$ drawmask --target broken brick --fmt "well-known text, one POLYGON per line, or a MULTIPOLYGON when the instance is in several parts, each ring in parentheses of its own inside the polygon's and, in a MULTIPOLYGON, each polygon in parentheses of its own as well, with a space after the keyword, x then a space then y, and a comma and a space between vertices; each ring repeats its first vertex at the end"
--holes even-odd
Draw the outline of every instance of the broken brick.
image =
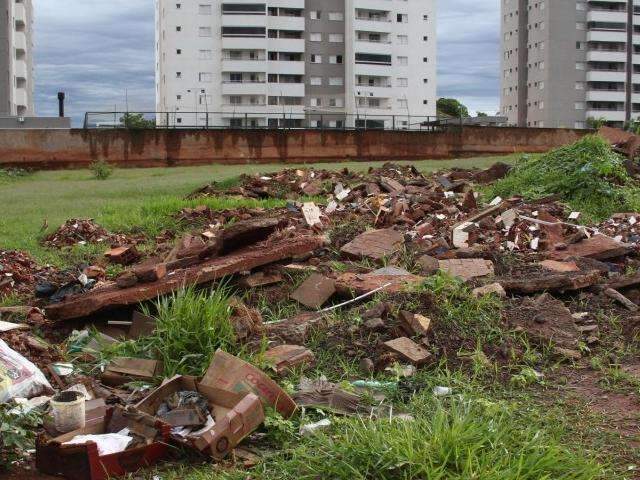
POLYGON ((450 260, 442 260, 439 262, 440 270, 454 277, 456 277, 466 281, 476 278, 492 275, 494 272, 493 262, 482 259, 454 259, 450 260))
POLYGON ((111 249, 105 252, 105 256, 111 263, 119 264, 124 266, 129 265, 137 261, 141 257, 135 246, 127 246, 125 247, 120 247, 111 249))
POLYGON ((632 250, 631 245, 621 242, 601 234, 597 234, 590 238, 583 240, 578 243, 572 245, 568 245, 566 249, 561 251, 556 251, 548 255, 550 259, 563 261, 571 257, 584 257, 599 260, 604 260, 629 254, 632 250))
POLYGON ((244 277, 237 282, 242 287, 247 289, 270 285, 282 282, 283 278, 279 272, 267 272, 261 271, 244 277))
POLYGON ((366 232, 358 236, 352 241, 342 247, 341 252, 350 257, 354 257, 359 259, 368 258, 379 261, 398 252, 404 243, 404 237, 402 233, 392 229, 385 229, 383 230, 377 230, 366 232))
POLYGON ((581 271, 577 264, 573 261, 567 262, 561 262, 553 260, 546 260, 539 263, 545 269, 561 273, 572 272, 576 272, 581 271))
POLYGON ((411 363, 417 366, 424 365, 429 359, 431 355, 427 350, 411 340, 410 338, 402 337, 384 343, 384 346, 389 350, 401 356, 402 359, 411 363))
POLYGON ((472 291, 472 295, 476 298, 479 298, 490 294, 494 294, 501 298, 506 298, 507 295, 505 290, 500 283, 494 283, 492 284, 477 288, 472 291))
POLYGON ((305 347, 297 345, 281 345, 270 349, 264 353, 264 358, 275 366, 276 371, 278 374, 282 374, 293 369, 301 366, 306 367, 312 366, 315 362, 315 355, 305 347))
POLYGON ((339 294, 343 296, 357 296, 365 294, 384 286, 384 292, 391 293, 398 293, 422 284, 426 278, 414 275, 386 275, 364 274, 345 273, 336 279, 336 288, 339 294))
POLYGON ((431 320, 427 317, 406 311, 401 311, 399 315, 399 319, 404 330, 409 334, 413 336, 422 336, 427 334, 431 324, 431 320))
POLYGON ((291 298, 312 309, 319 309, 323 305, 335 294, 336 290, 335 281, 319 274, 312 274, 306 281, 301 284, 291 296, 291 298))

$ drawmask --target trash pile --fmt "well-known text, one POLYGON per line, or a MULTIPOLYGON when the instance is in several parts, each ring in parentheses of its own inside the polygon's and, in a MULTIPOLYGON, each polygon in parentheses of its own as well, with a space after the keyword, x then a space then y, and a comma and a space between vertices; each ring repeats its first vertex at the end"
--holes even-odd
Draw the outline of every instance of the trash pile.
POLYGON ((92 219, 69 219, 54 232, 44 238, 42 244, 48 247, 57 248, 62 248, 77 245, 85 245, 91 243, 103 243, 115 247, 143 241, 123 234, 114 234, 109 232, 98 224, 92 219))
MULTIPOLYGON (((34 362, 28 348, 14 349, 0 342, 0 401, 13 401, 25 410, 40 409, 52 414, 40 430, 36 446, 36 464, 41 473, 91 479, 124 475, 167 459, 170 445, 179 445, 219 462, 243 442, 252 441, 272 409, 287 420, 302 408, 374 418, 410 418, 392 408, 383 394, 384 382, 369 380, 388 371, 403 379, 446 358, 463 362, 458 352, 477 349, 473 327, 465 331, 446 321, 453 305, 470 305, 479 313, 481 299, 496 299, 481 308, 500 308, 504 328, 523 333, 534 345, 550 349, 559 360, 578 361, 599 345, 601 329, 593 312, 597 309, 625 318, 640 311, 640 276, 637 271, 640 234, 637 227, 639 213, 618 213, 596 225, 582 224, 583 213, 569 209, 562 195, 533 199, 518 196, 482 198, 489 184, 519 173, 500 163, 485 171, 457 169, 425 176, 412 167, 389 164, 363 174, 346 171, 288 170, 267 175, 243 176, 239 184, 225 190, 213 183, 190 196, 237 195, 254 198, 287 198, 285 209, 216 211, 204 206, 182 210, 175 219, 192 230, 143 257, 131 240, 108 250, 101 261, 86 267, 71 284, 44 293, 43 282, 15 281, 37 292, 42 312, 25 307, 26 322, 16 323, 21 333, 40 317, 40 328, 66 334, 64 359, 51 356, 50 363, 34 362), (221 281, 233 292, 224 314, 243 359, 219 349, 207 362, 202 375, 167 375, 160 354, 144 342, 158 330, 153 301, 191 287, 209 288, 221 281), (309 349, 310 336, 324 329, 326 349, 337 348, 358 363, 363 378, 354 378, 347 389, 324 378, 302 378, 285 392, 283 378, 313 368, 319 352, 309 349), (353 320, 349 325, 330 329, 335 311, 353 320), (104 268, 111 263, 123 267, 117 278, 107 279, 104 268), (454 293, 440 296, 445 280, 462 287, 454 293), (263 318, 284 304, 291 315, 263 318)), ((114 242, 106 232, 90 233, 87 224, 72 221, 47 241, 52 245, 69 245, 66 240, 114 242)), ((475 361, 506 361, 503 345, 483 345, 475 361)), ((299 435, 307 435, 332 425, 330 416, 304 426, 299 435)), ((437 387, 435 395, 449 395, 449 387, 437 387)), ((589 150, 589 139, 578 148, 589 150)))
POLYGON ((46 279, 55 273, 55 269, 48 266, 41 266, 30 256, 24 252, 0 250, 0 295, 6 295, 13 294, 19 296, 32 294, 37 283, 46 279))

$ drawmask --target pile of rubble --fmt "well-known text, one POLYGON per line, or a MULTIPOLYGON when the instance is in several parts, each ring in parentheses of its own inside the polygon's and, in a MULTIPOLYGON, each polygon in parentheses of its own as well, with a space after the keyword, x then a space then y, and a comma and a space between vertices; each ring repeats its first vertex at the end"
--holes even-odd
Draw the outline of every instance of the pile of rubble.
POLYGON ((44 238, 42 244, 48 247, 60 248, 93 243, 101 243, 115 247, 135 243, 140 243, 144 240, 141 238, 135 238, 122 234, 117 234, 111 233, 99 225, 92 219, 69 219, 54 232, 44 238))
MULTIPOLYGON (((438 320, 446 315, 433 292, 424 286, 436 275, 453 277, 468 285, 473 297, 495 296, 503 298, 505 327, 524 332, 534 343, 552 347, 559 358, 578 360, 583 356, 582 344, 597 347, 600 332, 591 311, 580 310, 564 297, 578 294, 612 313, 639 312, 640 276, 624 274, 640 265, 636 214, 620 214, 596 226, 580 225, 580 212, 568 212, 557 197, 529 203, 520 197, 491 199, 484 207, 475 186, 503 178, 510 169, 501 163, 485 171, 459 170, 425 176, 412 167, 388 164, 365 174, 291 169, 265 176, 243 176, 240 185, 223 191, 214 183, 191 196, 236 194, 254 198, 288 198, 289 204, 283 209, 216 211, 204 206, 182 210, 175 220, 193 230, 142 258, 131 239, 114 237, 90 222, 71 221, 46 241, 56 247, 85 241, 111 243, 101 265, 86 266, 71 284, 39 292, 45 313, 28 310, 28 316, 67 334, 68 325, 91 325, 68 339, 66 346, 78 363, 63 363, 52 353, 34 364, 24 326, 13 327, 12 349, 1 342, 15 379, 24 373, 35 379, 32 390, 12 395, 13 380, 4 391, 0 380, 0 402, 21 397, 24 408, 49 408, 55 422, 46 424, 37 441, 36 460, 41 472, 77 478, 77 462, 101 466, 109 475, 122 475, 165 459, 171 442, 196 450, 216 460, 223 459, 264 422, 264 408, 274 408, 287 419, 299 406, 328 408, 343 414, 388 415, 366 403, 358 388, 367 388, 367 381, 354 381, 355 394, 325 380, 302 379, 294 395, 288 395, 264 371, 220 350, 202 379, 177 375, 156 387, 163 366, 154 358, 112 358, 98 366, 101 351, 123 340, 135 341, 155 332, 157 319, 140 313, 140 305, 192 285, 206 286, 221 279, 233 279, 233 287, 245 297, 231 300, 231 324, 238 340, 250 353, 269 343, 264 357, 277 376, 313 366, 316 355, 305 346, 311 332, 328 324, 332 311, 349 311, 356 320, 346 331, 330 330, 327 341, 359 361, 363 376, 400 368, 403 377, 462 349, 475 350, 475 339, 438 320), (265 322, 252 300, 259 292, 273 303, 288 302, 301 310, 296 316, 265 322), (56 413, 72 404, 85 407, 70 430, 56 413), (105 264, 116 263, 125 267, 115 280, 105 279, 105 264), (101 374, 92 377, 77 366, 82 363, 96 366, 101 374), (326 197, 324 202, 308 202, 309 197, 326 197), (288 280, 303 275, 299 284, 288 280), (124 463, 123 458, 143 459, 124 463), (155 388, 139 389, 141 383, 155 388)), ((500 357, 502 345, 487 346, 482 355, 500 357)), ((36 282, 30 277, 20 283, 34 289, 36 282)), ((35 266, 26 263, 23 275, 35 266)))
POLYGON ((49 266, 41 266, 30 256, 24 252, 0 250, 0 296, 12 294, 18 296, 27 296, 33 294, 35 286, 38 282, 46 279, 55 273, 55 269, 49 266))

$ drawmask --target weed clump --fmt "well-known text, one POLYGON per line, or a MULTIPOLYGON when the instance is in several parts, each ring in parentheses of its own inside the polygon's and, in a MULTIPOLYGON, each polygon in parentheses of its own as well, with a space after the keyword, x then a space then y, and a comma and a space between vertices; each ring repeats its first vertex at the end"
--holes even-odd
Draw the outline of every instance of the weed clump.
POLYGON ((513 168, 509 175, 487 190, 490 195, 505 197, 520 195, 529 200, 535 200, 556 194, 573 209, 581 211, 586 219, 603 220, 615 213, 623 211, 634 211, 640 204, 638 200, 638 187, 627 173, 622 159, 603 138, 595 135, 587 135, 576 143, 552 151, 544 155, 532 157, 526 156, 513 168))
POLYGON ((212 291, 206 290, 198 291, 194 288, 183 289, 169 296, 158 299, 152 308, 143 308, 144 313, 156 319, 156 329, 153 335, 130 342, 119 343, 109 354, 115 356, 126 356, 145 357, 160 360, 163 364, 163 377, 170 378, 178 374, 183 375, 202 376, 206 371, 216 350, 221 349, 233 354, 237 353, 235 333, 230 320, 231 314, 228 288, 224 284, 212 291))
POLYGON ((109 178, 113 173, 113 168, 106 162, 102 160, 98 160, 100 161, 95 161, 90 165, 90 169, 95 179, 100 180, 105 180, 109 178))

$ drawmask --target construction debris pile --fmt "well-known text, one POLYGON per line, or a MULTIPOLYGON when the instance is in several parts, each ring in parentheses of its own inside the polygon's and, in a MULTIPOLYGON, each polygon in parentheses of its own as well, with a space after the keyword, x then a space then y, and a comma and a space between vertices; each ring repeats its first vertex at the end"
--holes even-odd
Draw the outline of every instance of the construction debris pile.
MULTIPOLYGON (((91 479, 122 475, 164 460, 172 443, 198 452, 217 462, 227 457, 243 440, 254 441, 269 408, 290 419, 301 406, 348 415, 403 416, 403 412, 386 411, 384 398, 373 407, 362 394, 379 382, 354 378, 351 391, 323 379, 300 379, 295 392, 287 392, 274 380, 313 367, 318 359, 307 343, 312 331, 327 330, 326 348, 336 348, 359 363, 363 379, 388 371, 407 378, 445 358, 461 362, 460 350, 473 351, 478 339, 446 322, 448 305, 438 294, 437 283, 454 277, 453 285, 466 285, 446 301, 473 304, 474 299, 493 298, 500 302, 503 328, 523 333, 533 344, 551 348, 558 359, 579 361, 589 348, 598 348, 601 327, 593 314, 596 306, 612 315, 637 315, 640 303, 640 274, 627 275, 639 267, 639 213, 619 213, 596 225, 582 225, 582 212, 569 210, 561 196, 531 200, 519 196, 482 198, 483 186, 509 176, 509 167, 500 163, 487 170, 454 170, 425 176, 412 167, 389 165, 361 174, 347 171, 287 170, 267 175, 243 176, 239 184, 225 190, 215 183, 193 193, 190 198, 217 195, 288 199, 285 209, 214 211, 205 206, 182 210, 175 219, 187 232, 143 256, 129 237, 114 237, 90 222, 72 220, 44 242, 55 247, 82 242, 105 243, 111 247, 97 264, 83 267, 73 282, 44 291, 43 270, 15 252, 0 252, 1 292, 33 293, 28 308, 4 312, 11 321, 0 324, 0 400, 14 401, 25 410, 40 409, 53 415, 40 431, 36 447, 36 465, 42 473, 91 479), (218 349, 203 375, 165 377, 165 366, 154 351, 133 348, 156 331, 155 301, 189 286, 208 288, 221 280, 234 292, 226 311, 233 338, 245 353, 244 360, 218 349), (31 358, 29 329, 38 321, 40 331, 66 335, 66 341, 42 360, 31 358), (287 305, 289 318, 263 318, 264 306, 287 305), (332 313, 341 312, 350 323, 332 329, 332 313), (110 263, 124 267, 113 279, 104 274, 110 263), (108 355, 127 342, 128 356, 108 355)), ((482 345, 481 361, 505 361, 505 345, 482 345)), ((329 418, 304 426, 301 436, 332 424, 329 418)))
POLYGON ((85 245, 91 243, 103 243, 107 245, 115 247, 134 243, 138 243, 141 239, 137 239, 123 234, 114 234, 109 232, 91 219, 70 219, 53 233, 44 238, 43 245, 55 248, 62 248, 77 245, 85 245))

